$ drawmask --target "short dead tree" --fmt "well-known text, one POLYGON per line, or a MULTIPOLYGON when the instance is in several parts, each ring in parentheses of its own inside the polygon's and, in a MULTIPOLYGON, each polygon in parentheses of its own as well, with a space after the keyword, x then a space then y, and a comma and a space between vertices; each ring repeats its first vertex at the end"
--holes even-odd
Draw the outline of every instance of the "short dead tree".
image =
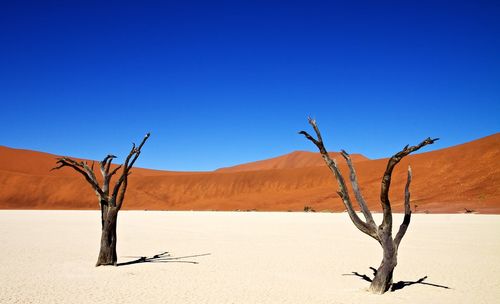
POLYGON ((407 180, 405 188, 405 209, 404 218, 395 237, 392 236, 392 217, 391 204, 389 198, 389 191, 393 169, 403 158, 413 152, 427 145, 432 144, 439 138, 434 139, 428 138, 415 146, 406 146, 399 152, 392 156, 389 160, 381 182, 381 191, 380 198, 383 211, 383 217, 382 224, 377 226, 367 205, 360 191, 355 170, 349 154, 342 149, 341 154, 346 161, 350 172, 350 181, 357 201, 366 221, 361 220, 355 211, 348 192, 347 186, 335 160, 331 159, 325 147, 319 130, 315 120, 309 118, 309 122, 315 131, 317 138, 314 138, 305 131, 298 132, 303 135, 317 146, 326 164, 334 175, 338 183, 339 189, 338 193, 354 225, 361 231, 378 241, 383 250, 383 258, 381 264, 376 272, 369 289, 372 293, 383 294, 392 286, 393 272, 397 264, 397 254, 400 243, 405 234, 410 223, 411 214, 410 201, 410 186, 412 174, 410 166, 408 169, 407 180))
POLYGON ((71 167, 83 176, 92 187, 98 198, 101 211, 101 241, 100 250, 96 266, 111 265, 117 266, 117 257, 116 248, 117 238, 116 229, 118 213, 122 206, 128 184, 128 177, 131 173, 130 170, 139 156, 142 148, 150 135, 148 132, 145 136, 139 146, 133 145, 131 150, 122 165, 118 166, 111 170, 111 166, 112 160, 117 157, 113 155, 108 155, 99 163, 102 176, 102 186, 98 181, 94 172, 94 163, 90 166, 84 161, 77 161, 67 157, 58 158, 56 164, 58 165, 51 170, 59 169, 63 167, 71 167), (119 170, 121 172, 120 176, 114 185, 113 189, 109 188, 111 179, 119 170))

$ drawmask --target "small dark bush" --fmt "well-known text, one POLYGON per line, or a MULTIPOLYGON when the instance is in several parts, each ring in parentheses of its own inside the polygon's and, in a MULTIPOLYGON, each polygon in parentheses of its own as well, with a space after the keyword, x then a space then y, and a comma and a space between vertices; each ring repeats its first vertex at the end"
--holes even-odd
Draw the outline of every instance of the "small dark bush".
POLYGON ((317 212, 310 206, 304 206, 304 212, 317 212))

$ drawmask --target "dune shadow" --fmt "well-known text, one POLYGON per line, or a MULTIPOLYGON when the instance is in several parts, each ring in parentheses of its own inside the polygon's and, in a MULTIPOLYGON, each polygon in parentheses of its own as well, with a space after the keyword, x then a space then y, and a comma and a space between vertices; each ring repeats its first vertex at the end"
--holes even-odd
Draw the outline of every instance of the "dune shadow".
POLYGON ((175 257, 171 256, 170 252, 163 252, 149 257, 146 256, 132 257, 137 259, 127 262, 117 263, 117 266, 124 266, 142 263, 182 263, 197 264, 200 262, 188 260, 183 260, 186 259, 210 255, 211 253, 200 254, 194 255, 175 257))
MULTIPOLYGON (((451 289, 450 287, 438 284, 424 282, 428 277, 429 276, 425 276, 415 281, 399 281, 397 282, 392 284, 390 289, 388 289, 392 292, 399 290, 412 285, 418 284, 425 285, 433 287, 447 289, 451 289)), ((348 274, 342 274, 345 276, 349 275, 356 276, 366 281, 371 283, 372 282, 372 278, 365 274, 361 274, 357 272, 353 272, 348 274)), ((374 276, 376 275, 377 271, 374 267, 369 267, 372 271, 374 276)))

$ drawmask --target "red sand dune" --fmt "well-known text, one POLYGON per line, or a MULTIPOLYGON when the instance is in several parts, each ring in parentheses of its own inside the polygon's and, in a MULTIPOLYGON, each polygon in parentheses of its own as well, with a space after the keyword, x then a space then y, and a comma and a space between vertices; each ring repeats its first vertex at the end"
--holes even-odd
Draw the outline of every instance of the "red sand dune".
MULTIPOLYGON (((214 171, 197 173, 161 171, 135 168, 131 177, 123 209, 191 210, 252 210, 271 211, 302 210, 307 205, 318 211, 343 211, 343 206, 336 193, 337 187, 336 182, 325 166, 317 166, 316 160, 310 160, 310 155, 318 158, 318 165, 322 161, 317 153, 296 152, 281 157, 214 171)), ((500 132, 472 142, 440 150, 407 156, 395 169, 390 193, 394 210, 402 211, 404 186, 407 166, 411 165, 413 170, 412 195, 412 207, 418 212, 464 212, 465 208, 484 213, 500 213, 500 169, 498 165, 500 158, 500 132)), ((90 187, 83 179, 69 168, 49 172, 54 165, 56 156, 44 153, 0 147, 0 208, 7 209, 97 209, 97 200, 90 187)), ((363 194, 373 210, 380 210, 379 198, 380 182, 387 159, 366 160, 360 155, 355 164, 363 194)), ((348 172, 342 158, 336 157, 343 172, 348 172)))
MULTIPOLYGON (((275 169, 284 169, 308 167, 319 166, 325 166, 324 162, 319 153, 317 153, 306 151, 294 151, 294 152, 280 156, 264 160, 257 161, 239 165, 217 169, 216 172, 230 172, 253 171, 275 169)), ((351 158, 354 162, 358 162, 368 160, 365 156, 358 154, 352 154, 351 158)), ((337 152, 331 152, 329 153, 332 158, 339 158, 342 156, 337 152)))

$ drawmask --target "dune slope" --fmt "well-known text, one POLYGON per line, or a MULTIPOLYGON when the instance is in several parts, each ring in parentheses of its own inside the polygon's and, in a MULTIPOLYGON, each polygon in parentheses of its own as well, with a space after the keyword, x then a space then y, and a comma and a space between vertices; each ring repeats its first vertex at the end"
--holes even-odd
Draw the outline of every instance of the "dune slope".
MULTIPOLYGON (((234 166, 217 169, 216 172, 230 172, 253 171, 276 169, 284 169, 308 167, 323 166, 324 162, 319 153, 304 151, 294 151, 294 152, 280 156, 264 160, 257 161, 234 166)), ((360 154, 352 154, 351 159, 355 162, 365 161, 369 159, 360 154)), ((340 153, 331 151, 330 156, 334 158, 341 158, 340 153)))
MULTIPOLYGON (((310 206, 318 211, 343 211, 343 206, 336 194, 336 182, 325 166, 299 166, 292 163, 277 169, 238 170, 234 172, 220 171, 199 173, 158 171, 136 168, 131 176, 124 209, 185 210, 261 210, 272 211, 303 210, 304 206, 310 206)), ((411 188, 412 208, 419 212, 464 212, 465 208, 483 213, 500 213, 500 169, 497 165, 500 159, 500 134, 495 134, 472 142, 440 150, 407 156, 396 168, 390 193, 394 210, 402 212, 404 186, 407 166, 411 165, 414 177, 411 188)), ((54 164, 55 155, 0 147, 0 209, 97 209, 97 201, 93 192, 80 176, 68 168, 50 172, 54 164)), ((355 164, 362 190, 371 209, 380 210, 379 202, 380 180, 385 168, 387 159, 359 161, 355 164)), ((338 158, 342 172, 347 173, 347 169, 342 159, 338 158)))

